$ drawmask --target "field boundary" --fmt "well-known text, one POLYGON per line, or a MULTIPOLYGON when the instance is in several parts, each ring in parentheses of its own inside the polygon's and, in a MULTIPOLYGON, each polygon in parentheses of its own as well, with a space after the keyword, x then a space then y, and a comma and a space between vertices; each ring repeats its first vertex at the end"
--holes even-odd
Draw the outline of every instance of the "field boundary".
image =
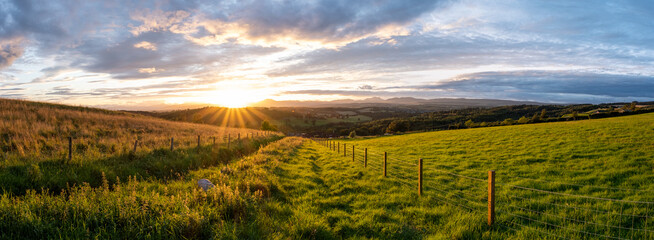
MULTIPOLYGON (((225 145, 226 148, 230 149, 232 145, 243 145, 242 141, 246 141, 267 138, 267 137, 281 135, 276 132, 270 131, 259 131, 255 132, 244 132, 243 136, 239 133, 233 135, 227 134, 218 136, 214 135, 210 135, 206 136, 200 135, 180 137, 164 137, 144 138, 140 136, 134 137, 132 141, 122 142, 122 146, 112 150, 107 150, 107 152, 103 152, 103 156, 107 154, 109 156, 117 154, 126 153, 132 154, 137 153, 140 148, 147 148, 151 150, 158 149, 168 149, 171 151, 181 148, 199 148, 207 144, 214 146, 225 145)), ((74 157, 85 154, 86 144, 93 142, 99 143, 100 141, 96 138, 95 140, 86 138, 81 138, 82 142, 76 141, 79 139, 70 135, 66 137, 59 137, 58 145, 64 147, 65 152, 53 152, 45 158, 50 159, 56 159, 61 160, 66 163, 71 163, 74 157)), ((4 158, 13 151, 0 151, 0 157, 4 158)))

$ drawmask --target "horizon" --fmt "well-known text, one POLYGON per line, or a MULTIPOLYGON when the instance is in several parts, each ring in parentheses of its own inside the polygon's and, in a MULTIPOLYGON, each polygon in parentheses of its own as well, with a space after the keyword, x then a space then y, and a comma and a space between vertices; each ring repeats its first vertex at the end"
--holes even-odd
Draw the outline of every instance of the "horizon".
POLYGON ((197 1, 89 2, 77 3, 62 1, 39 3, 32 1, 0 1, 0 52, 0 97, 114 109, 144 109, 159 106, 210 105, 236 108, 248 106, 269 99, 277 101, 309 101, 362 100, 377 97, 384 99, 408 97, 420 99, 491 99, 560 104, 654 101, 654 35, 651 31, 654 7, 645 0, 619 3, 545 2, 425 1, 368 1, 352 3, 325 0, 312 2, 299 1, 213 2, 197 1))

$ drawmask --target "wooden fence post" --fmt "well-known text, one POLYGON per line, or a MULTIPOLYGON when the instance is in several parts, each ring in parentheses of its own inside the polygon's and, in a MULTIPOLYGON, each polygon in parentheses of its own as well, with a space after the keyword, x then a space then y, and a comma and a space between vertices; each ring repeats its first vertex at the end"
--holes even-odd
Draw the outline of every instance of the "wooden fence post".
POLYGON ((355 145, 352 145, 352 160, 354 163, 355 159, 355 145))
POLYGON ((346 152, 347 148, 346 147, 346 143, 344 143, 344 156, 347 156, 346 152))
POLYGON ((340 154, 340 142, 338 142, 337 151, 338 154, 340 154))
POLYGON ((199 149, 200 145, 200 135, 198 135, 197 138, 197 146, 199 149))
POLYGON ((170 151, 173 151, 174 149, 174 139, 175 138, 171 137, 170 144, 170 151))
POLYGON ((384 152, 383 170, 383 176, 386 177, 387 175, 387 152, 384 152))
POLYGON ((367 168, 367 148, 364 148, 364 168, 367 168))
POLYGON ((419 160, 419 166, 418 172, 419 170, 418 179, 418 190, 419 196, 422 196, 423 190, 423 160, 421 157, 419 160))
POLYGON ((135 154, 137 149, 138 144, 138 140, 139 139, 135 140, 133 151, 135 154))
POLYGON ((68 157, 68 158, 69 163, 72 159, 72 137, 69 136, 68 139, 69 152, 68 157))
POLYGON ((216 141, 216 137, 214 136, 212 137, 213 141, 213 145, 215 145, 216 141))
POLYGON ((240 133, 239 131, 237 140, 241 141, 239 140, 241 139, 240 136, 241 134, 240 133))
POLYGON ((488 225, 491 227, 495 220, 495 172, 496 171, 492 170, 488 172, 488 225))

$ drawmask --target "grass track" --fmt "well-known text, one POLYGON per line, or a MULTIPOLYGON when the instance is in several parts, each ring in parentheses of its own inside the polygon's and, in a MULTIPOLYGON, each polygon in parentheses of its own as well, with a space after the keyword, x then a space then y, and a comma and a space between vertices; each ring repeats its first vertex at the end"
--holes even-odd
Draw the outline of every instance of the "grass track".
POLYGON ((296 156, 273 171, 278 180, 284 205, 292 210, 292 215, 278 220, 290 226, 298 226, 296 231, 287 233, 291 236, 304 239, 344 239, 355 238, 390 239, 421 239, 427 237, 449 239, 464 238, 471 239, 487 237, 493 234, 483 222, 484 216, 472 214, 467 211, 462 211, 443 204, 431 197, 418 198, 413 186, 409 186, 393 179, 381 177, 376 170, 362 168, 358 163, 351 162, 351 158, 326 152, 324 147, 314 142, 308 142, 299 149, 296 156))

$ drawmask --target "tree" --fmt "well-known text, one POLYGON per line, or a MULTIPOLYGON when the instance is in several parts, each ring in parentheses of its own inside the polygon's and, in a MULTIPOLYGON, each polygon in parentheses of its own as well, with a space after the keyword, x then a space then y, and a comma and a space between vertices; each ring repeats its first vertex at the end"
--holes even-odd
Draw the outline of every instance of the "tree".
POLYGON ((629 110, 634 111, 636 110, 636 107, 637 103, 638 102, 634 101, 629 105, 629 110))
POLYGON ((278 130, 277 126, 276 126, 272 124, 266 120, 263 120, 261 124, 261 130, 272 131, 276 131, 278 130))
POLYGON ((572 114, 573 120, 577 120, 578 114, 577 110, 576 112, 575 110, 572 114))
POLYGON ((474 127, 475 123, 470 119, 468 120, 463 124, 467 127, 470 128, 474 127))
POLYGON ((524 116, 523 116, 516 122, 520 124, 525 124, 529 122, 529 119, 524 116))
POLYGON ((539 121, 539 116, 538 114, 534 114, 530 121, 533 123, 535 123, 539 121))
POLYGON ((507 118, 500 124, 505 125, 512 125, 514 122, 515 121, 511 118, 507 118))
POLYGON ((404 120, 393 120, 388 126, 386 132, 391 133, 408 131, 409 129, 410 124, 408 121, 404 120))
POLYGON ((349 138, 354 138, 358 135, 356 135, 356 131, 354 130, 349 133, 349 138))
POLYGON ((543 121, 546 119, 546 111, 547 110, 543 109, 540 114, 540 120, 543 121))

